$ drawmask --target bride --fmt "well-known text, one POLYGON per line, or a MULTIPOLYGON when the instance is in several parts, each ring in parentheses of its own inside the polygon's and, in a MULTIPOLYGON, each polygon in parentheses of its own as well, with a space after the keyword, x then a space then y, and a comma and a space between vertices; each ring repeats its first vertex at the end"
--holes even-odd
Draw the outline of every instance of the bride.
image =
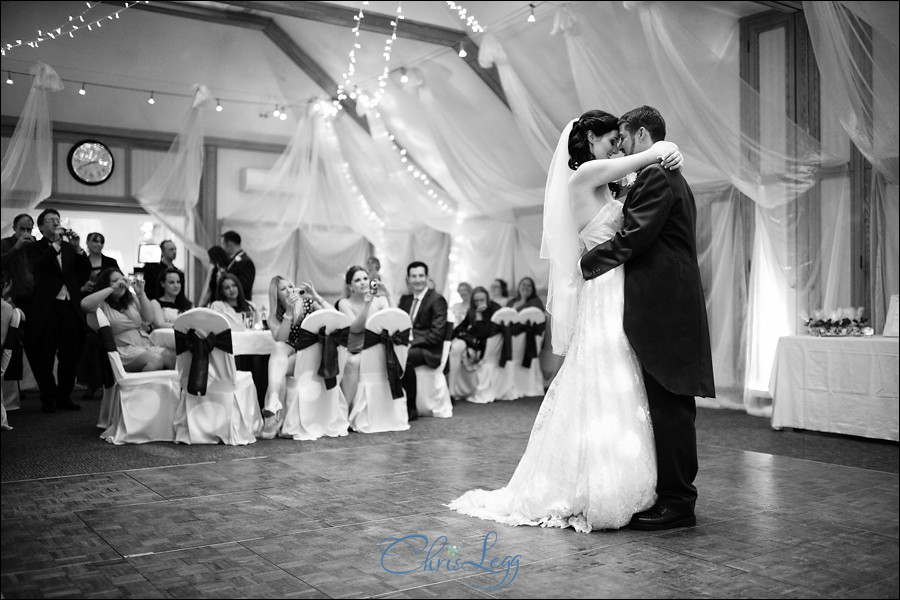
POLYGON ((471 490, 447 506, 464 514, 511 525, 535 525, 564 528, 570 526, 581 532, 603 529, 618 529, 628 524, 634 514, 655 504, 656 463, 652 429, 640 365, 623 331, 624 273, 621 266, 597 278, 584 282, 578 263, 581 253, 614 236, 623 224, 622 202, 612 196, 609 184, 658 160, 668 169, 679 169, 683 161, 675 143, 660 141, 644 152, 619 158, 617 117, 594 109, 569 124, 562 134, 550 167, 545 193, 544 230, 541 256, 551 260, 547 310, 551 315, 553 352, 566 356, 540 407, 523 457, 506 487, 493 491, 471 490))

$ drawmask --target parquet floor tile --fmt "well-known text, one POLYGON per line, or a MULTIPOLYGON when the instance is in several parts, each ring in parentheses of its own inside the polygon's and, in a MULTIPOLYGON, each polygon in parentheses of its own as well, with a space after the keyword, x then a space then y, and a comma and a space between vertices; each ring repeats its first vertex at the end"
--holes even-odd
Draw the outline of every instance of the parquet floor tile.
POLYGON ((256 492, 246 492, 176 500, 160 503, 84 511, 78 515, 124 557, 153 552, 161 552, 282 534, 286 532, 327 527, 325 523, 274 501, 256 492))
POLYGON ((169 598, 213 598, 218 597, 241 598, 328 598, 323 593, 237 543, 230 543, 136 557, 130 561, 138 572, 169 598))

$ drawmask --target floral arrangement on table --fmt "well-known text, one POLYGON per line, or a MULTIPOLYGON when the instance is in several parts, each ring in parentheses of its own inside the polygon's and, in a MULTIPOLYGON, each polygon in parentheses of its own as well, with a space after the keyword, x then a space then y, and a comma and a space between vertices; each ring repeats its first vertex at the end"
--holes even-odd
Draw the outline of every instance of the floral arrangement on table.
POLYGON ((864 307, 847 307, 829 311, 823 310, 814 310, 812 318, 804 312, 800 314, 809 335, 824 337, 849 336, 870 336, 874 334, 874 330, 868 326, 868 319, 863 317, 864 307))

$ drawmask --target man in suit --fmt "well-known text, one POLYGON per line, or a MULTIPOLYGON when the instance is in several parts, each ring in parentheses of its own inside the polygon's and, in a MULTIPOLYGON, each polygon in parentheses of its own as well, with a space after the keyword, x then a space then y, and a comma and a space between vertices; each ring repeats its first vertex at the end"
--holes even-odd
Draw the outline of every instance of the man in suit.
POLYGON ((27 247, 27 261, 31 268, 34 285, 32 296, 22 306, 26 314, 25 349, 39 388, 43 412, 55 412, 58 408, 77 411, 81 407, 70 400, 70 396, 75 382, 76 370, 84 338, 84 319, 80 308, 81 288, 89 278, 91 265, 76 233, 62 228, 59 212, 53 209, 46 209, 38 216, 37 223, 43 238, 27 247), (54 364, 57 360, 56 377, 54 377, 54 364))
POLYGON ((16 216, 13 222, 13 235, 0 240, 0 255, 2 255, 2 266, 4 271, 14 269, 20 275, 18 284, 11 294, 13 302, 18 306, 32 294, 33 284, 31 270, 25 250, 36 240, 32 234, 34 227, 34 222, 31 216, 23 213, 16 216))
POLYGON ((13 234, 6 238, 0 239, 0 255, 2 255, 2 260, 5 262, 9 256, 17 252, 27 245, 35 241, 32 232, 35 224, 29 214, 18 214, 13 221, 13 234))
POLYGON ((229 257, 229 262, 226 267, 226 271, 235 275, 240 282, 244 296, 247 301, 251 301, 253 285, 255 280, 255 266, 248 254, 241 248, 241 237, 236 231, 227 231, 221 235, 222 245, 229 257))
MULTIPOLYGON (((696 207, 692 192, 679 170, 668 170, 655 163, 641 170, 624 203, 624 226, 614 237, 584 254, 580 264, 585 279, 595 278, 624 263, 624 330, 642 366, 656 446, 657 464, 657 503, 649 509, 633 516, 630 528, 646 530, 658 530, 694 525, 697 491, 693 483, 698 470, 695 423, 696 411, 695 396, 715 397, 707 317, 697 258, 695 233, 696 207)), ((655 108, 643 106, 624 114, 619 121, 620 147, 627 156, 648 149, 656 141, 665 139, 665 121, 655 108)))
MULTIPOLYGON (((169 268, 175 268, 174 261, 177 255, 177 247, 172 240, 167 239, 160 243, 161 255, 161 260, 157 263, 153 263, 149 264, 144 267, 144 275, 146 295, 149 300, 157 299, 164 294, 162 287, 158 285, 159 275, 169 268)), ((184 279, 182 273, 182 286, 184 286, 184 279)))
POLYGON ((407 362, 402 381, 407 399, 408 419, 412 421, 418 418, 416 403, 416 382, 415 367, 423 365, 436 368, 440 365, 447 322, 447 304, 445 299, 435 291, 428 288, 428 265, 419 261, 414 261, 407 266, 407 282, 411 293, 401 296, 398 307, 410 314, 412 323, 410 345, 407 362))

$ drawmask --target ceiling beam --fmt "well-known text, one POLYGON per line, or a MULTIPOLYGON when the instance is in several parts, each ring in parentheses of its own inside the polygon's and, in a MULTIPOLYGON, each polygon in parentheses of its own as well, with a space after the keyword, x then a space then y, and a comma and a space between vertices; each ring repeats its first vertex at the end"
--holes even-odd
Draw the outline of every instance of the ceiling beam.
MULTIPOLYGON (((146 4, 138 2, 132 8, 173 16, 260 31, 268 37, 284 54, 319 86, 335 100, 338 85, 313 58, 301 49, 284 30, 270 18, 241 12, 232 12, 206 8, 179 2, 161 0, 146 4)), ((357 114, 355 101, 346 98, 340 102, 347 114, 362 127, 367 134, 370 132, 366 118, 357 114)), ((113 1, 107 3, 117 5, 124 5, 126 1, 113 1)))
POLYGON ((754 0, 754 3, 759 4, 780 12, 791 13, 802 11, 802 2, 789 0, 773 0, 769 1, 761 0, 754 0))
MULTIPOLYGON (((477 62, 478 44, 465 33, 460 31, 404 18, 396 30, 397 37, 452 48, 458 51, 462 43, 468 51, 464 61, 509 109, 509 104, 502 87, 496 67, 484 68, 477 62)), ((258 11, 349 28, 355 27, 358 10, 325 2, 299 1, 278 4, 262 1, 225 0, 217 3, 242 8, 249 11, 258 11)), ((393 17, 368 11, 359 23, 361 30, 389 35, 394 32, 393 17)))
MULTIPOLYGON (((299 1, 287 3, 277 3, 262 1, 220 1, 221 4, 313 21, 343 27, 354 27, 359 10, 323 2, 299 1)), ((424 23, 404 18, 397 29, 397 37, 438 45, 453 47, 466 37, 465 33, 454 29, 424 23)), ((392 35, 394 17, 368 11, 360 23, 360 30, 392 35)))
MULTIPOLYGON (((311 56, 301 49, 285 31, 273 21, 270 20, 263 32, 280 50, 335 100, 338 85, 311 56)), ((339 101, 345 112, 362 127, 366 133, 371 134, 366 117, 358 115, 355 101, 348 97, 339 101)))

